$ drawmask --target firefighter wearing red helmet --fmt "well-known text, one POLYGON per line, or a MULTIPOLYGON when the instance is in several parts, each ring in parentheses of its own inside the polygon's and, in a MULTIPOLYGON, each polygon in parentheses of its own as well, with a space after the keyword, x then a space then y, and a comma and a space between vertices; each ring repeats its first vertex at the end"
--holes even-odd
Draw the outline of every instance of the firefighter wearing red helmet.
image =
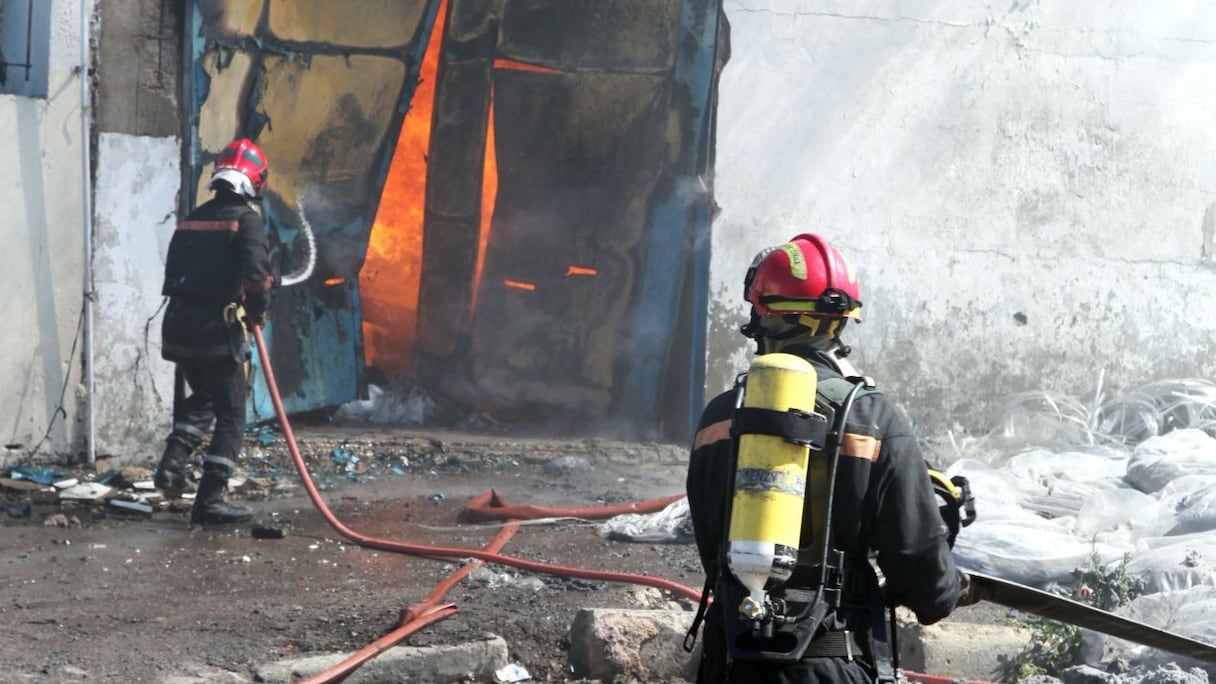
MULTIPOLYGON (((838 249, 818 234, 802 234, 757 255, 745 277, 745 298, 751 305, 751 321, 740 330, 757 343, 757 359, 783 357, 809 368, 813 397, 801 397, 813 411, 800 411, 798 418, 821 417, 824 426, 792 438, 787 431, 808 429, 776 410, 758 422, 745 403, 751 384, 744 375, 736 387, 713 398, 703 411, 693 443, 687 479, 687 493, 697 545, 713 601, 704 612, 703 644, 697 682, 894 682, 884 610, 887 605, 905 605, 926 625, 946 617, 961 600, 965 578, 955 567, 934 491, 910 422, 898 405, 846 360, 849 351, 840 338, 849 320, 859 320, 862 305, 857 273, 838 249), (738 497, 746 487, 774 489, 781 482, 803 482, 794 491, 800 505, 785 569, 768 576, 763 606, 754 599, 734 564, 735 511, 747 501, 738 497), (805 445, 804 481, 776 471, 759 474, 742 466, 741 436, 754 433, 774 435, 805 445), (882 588, 869 559, 873 557, 886 582, 882 588)), ((688 635, 697 636, 698 619, 688 635)))
POLYGON ((243 138, 232 142, 218 154, 208 186, 214 196, 189 214, 176 228, 168 249, 162 294, 169 299, 162 325, 162 357, 175 363, 175 386, 172 427, 153 484, 172 499, 190 489, 189 461, 210 434, 202 459, 203 468, 191 514, 191 525, 239 522, 251 518, 251 509, 227 503, 223 495, 240 454, 245 424, 247 381, 245 366, 249 350, 243 323, 262 325, 274 281, 264 220, 253 202, 260 197, 268 177, 268 165, 263 152, 253 141, 243 138))
POLYGON ((748 272, 745 281, 745 298, 752 306, 752 319, 742 332, 762 346, 767 341, 771 345, 796 336, 812 340, 817 344, 834 344, 845 349, 839 342, 839 335, 848 319, 861 320, 860 289, 857 274, 839 250, 816 234, 801 234, 774 248, 764 250, 748 272))

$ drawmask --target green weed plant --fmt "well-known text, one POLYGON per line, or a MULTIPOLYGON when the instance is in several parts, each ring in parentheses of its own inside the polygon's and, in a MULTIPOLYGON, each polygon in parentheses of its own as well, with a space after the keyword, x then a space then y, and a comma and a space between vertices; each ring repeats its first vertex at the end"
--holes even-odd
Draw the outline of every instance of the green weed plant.
MULTIPOLYGON (((1032 629, 1032 643, 1015 655, 1000 657, 997 674, 1001 681, 1016 683, 1033 676, 1044 675, 1059 677, 1064 670, 1082 663, 1081 652, 1083 643, 1081 629, 1077 626, 1043 618, 1034 618, 1024 624, 1032 629)), ((1142 592, 1142 586, 1126 572, 1131 556, 1126 553, 1117 564, 1104 564, 1095 549, 1083 568, 1074 571, 1072 588, 1057 591, 1060 595, 1105 611, 1111 611, 1126 604, 1142 592)))

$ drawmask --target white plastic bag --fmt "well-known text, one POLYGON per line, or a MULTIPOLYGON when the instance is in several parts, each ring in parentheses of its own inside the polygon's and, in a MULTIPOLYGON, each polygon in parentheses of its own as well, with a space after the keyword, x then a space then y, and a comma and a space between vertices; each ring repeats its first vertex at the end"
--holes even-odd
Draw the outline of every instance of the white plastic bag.
POLYGON ((1183 476, 1194 475, 1216 475, 1216 440, 1199 429, 1188 428, 1177 430, 1146 440, 1136 447, 1128 464, 1126 478, 1135 488, 1150 494, 1158 491, 1170 482, 1183 476))

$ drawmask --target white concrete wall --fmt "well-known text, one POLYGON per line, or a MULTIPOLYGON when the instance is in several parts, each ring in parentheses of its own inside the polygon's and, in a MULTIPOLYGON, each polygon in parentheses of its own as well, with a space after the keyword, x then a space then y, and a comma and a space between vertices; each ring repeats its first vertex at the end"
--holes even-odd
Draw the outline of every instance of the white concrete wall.
POLYGON ((1216 378, 1216 208, 1216 4, 1202 1, 929 0, 724 0, 732 31, 732 53, 721 80, 715 186, 722 212, 714 224, 707 393, 721 390, 749 361, 750 345, 734 331, 745 318, 740 279, 756 250, 804 231, 819 232, 838 244, 861 272, 865 321, 848 336, 861 369, 878 378, 928 431, 958 425, 974 430, 989 428, 991 411, 1014 391, 1044 389, 1091 397, 1104 370, 1107 390, 1170 377, 1216 378))
POLYGON ((83 451, 81 366, 82 336, 84 215, 80 70, 81 7, 91 13, 92 0, 46 0, 52 3, 48 97, 40 100, 0 94, 0 238, 0 253, 5 259, 0 275, 4 296, 0 298, 0 388, 1 462, 20 459, 37 446, 39 457, 77 455, 83 451))
POLYGON ((180 184, 180 141, 176 138, 155 138, 103 132, 98 140, 94 243, 95 321, 95 448, 99 458, 109 456, 120 462, 156 462, 171 424, 173 366, 160 357, 161 289, 168 243, 176 225, 177 196, 180 184))

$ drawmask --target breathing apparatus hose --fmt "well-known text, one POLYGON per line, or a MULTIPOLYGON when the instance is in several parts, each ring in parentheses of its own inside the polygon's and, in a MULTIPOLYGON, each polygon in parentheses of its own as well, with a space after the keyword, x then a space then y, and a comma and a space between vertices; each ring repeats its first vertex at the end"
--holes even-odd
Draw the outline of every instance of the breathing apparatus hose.
POLYGON ((538 562, 488 551, 465 548, 412 544, 369 536, 349 528, 334 515, 320 495, 308 472, 307 466, 299 450, 285 412, 270 363, 260 324, 250 326, 255 340, 265 379, 284 438, 305 488, 314 505, 325 519, 339 534, 358 545, 379 550, 429 558, 458 559, 471 558, 495 564, 513 567, 536 573, 596 581, 634 584, 655 587, 697 602, 702 592, 670 580, 644 575, 596 570, 538 562))

